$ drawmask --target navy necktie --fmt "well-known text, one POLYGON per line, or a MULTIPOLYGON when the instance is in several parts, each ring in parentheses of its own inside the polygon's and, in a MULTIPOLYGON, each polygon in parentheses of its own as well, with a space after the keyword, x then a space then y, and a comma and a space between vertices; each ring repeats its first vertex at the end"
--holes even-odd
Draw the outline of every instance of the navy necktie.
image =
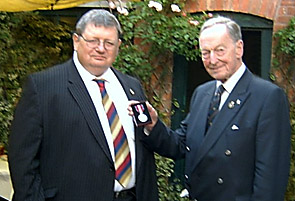
POLYGON ((225 89, 224 89, 223 85, 220 85, 214 94, 214 96, 213 96, 211 101, 209 110, 208 114, 207 123, 207 129, 211 126, 215 117, 219 111, 219 107, 222 93, 223 93, 225 89))

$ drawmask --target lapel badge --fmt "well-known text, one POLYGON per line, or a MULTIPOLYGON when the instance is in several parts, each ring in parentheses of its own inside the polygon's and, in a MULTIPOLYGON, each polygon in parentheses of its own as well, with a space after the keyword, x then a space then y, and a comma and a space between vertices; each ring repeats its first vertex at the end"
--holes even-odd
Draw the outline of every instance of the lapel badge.
POLYGON ((135 95, 135 92, 130 88, 129 90, 131 94, 131 95, 135 95))
POLYGON ((230 101, 228 104, 228 108, 230 109, 234 108, 235 104, 235 102, 234 101, 230 101))
POLYGON ((240 105, 241 104, 241 100, 239 99, 237 99, 236 102, 237 105, 240 105))

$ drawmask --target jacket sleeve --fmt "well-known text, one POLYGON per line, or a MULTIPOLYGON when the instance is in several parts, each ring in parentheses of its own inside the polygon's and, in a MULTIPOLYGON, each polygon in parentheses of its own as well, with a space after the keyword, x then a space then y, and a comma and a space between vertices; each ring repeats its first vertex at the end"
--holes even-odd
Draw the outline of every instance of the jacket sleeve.
POLYGON ((11 172, 11 177, 14 190, 13 200, 32 201, 40 201, 44 200, 43 191, 41 185, 41 180, 39 170, 40 163, 39 158, 39 151, 42 139, 42 126, 41 113, 37 89, 31 75, 24 86, 22 96, 16 108, 10 134, 9 141, 8 156, 10 172, 11 172))
POLYGON ((256 152, 254 181, 252 201, 268 201, 270 200, 283 201, 289 176, 290 154, 290 142, 291 130, 289 116, 289 106, 288 101, 283 91, 279 88, 275 88, 264 98, 264 106, 261 110, 257 128, 256 139, 256 152))
POLYGON ((158 121, 153 129, 149 134, 148 137, 146 134, 142 134, 141 138, 143 142, 147 145, 149 149, 165 157, 171 158, 175 160, 180 159, 185 157, 185 149, 186 145, 185 140, 185 133, 181 132, 181 128, 175 131, 173 131, 167 127, 166 127, 164 123, 159 120, 158 121))
MULTIPOLYGON (((159 119, 157 123, 153 129, 148 136, 144 134, 142 137, 143 142, 153 151, 154 151, 163 156, 174 159, 175 160, 185 158, 185 155, 187 151, 186 140, 187 130, 188 126, 188 122, 189 122, 191 117, 191 113, 188 113, 186 117, 180 124, 178 128, 174 131, 169 128, 159 119)), ((190 108, 192 108, 195 103, 195 98, 197 94, 197 90, 195 90, 193 94, 191 99, 190 108)))

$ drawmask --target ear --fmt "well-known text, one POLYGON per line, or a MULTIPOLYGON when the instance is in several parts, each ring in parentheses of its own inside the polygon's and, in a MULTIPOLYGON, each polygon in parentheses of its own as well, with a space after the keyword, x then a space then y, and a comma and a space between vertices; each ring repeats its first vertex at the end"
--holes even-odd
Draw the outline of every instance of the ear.
POLYGON ((118 46, 119 48, 122 42, 122 40, 120 38, 118 41, 118 46))
POLYGON ((77 50, 77 48, 79 41, 79 36, 75 33, 72 35, 73 43, 74 50, 77 50))
POLYGON ((116 56, 118 56, 119 52, 119 48, 122 43, 121 39, 118 40, 118 45, 116 49, 116 56))
POLYGON ((244 50, 243 51, 244 44, 242 40, 238 40, 236 43, 236 54, 237 58, 242 58, 244 50))

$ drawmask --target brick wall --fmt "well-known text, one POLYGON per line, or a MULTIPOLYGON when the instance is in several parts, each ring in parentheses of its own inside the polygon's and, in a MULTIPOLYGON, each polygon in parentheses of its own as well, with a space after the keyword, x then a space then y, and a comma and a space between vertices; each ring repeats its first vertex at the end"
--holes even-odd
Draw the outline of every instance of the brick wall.
POLYGON ((192 13, 204 11, 210 12, 211 11, 228 11, 246 13, 262 17, 268 19, 273 20, 274 24, 274 32, 286 26, 291 17, 295 16, 295 0, 187 0, 186 7, 186 11, 192 13))
POLYGON ((288 23, 291 17, 295 16, 295 0, 281 0, 277 10, 274 16, 274 31, 276 31, 280 29, 285 27, 288 23))

